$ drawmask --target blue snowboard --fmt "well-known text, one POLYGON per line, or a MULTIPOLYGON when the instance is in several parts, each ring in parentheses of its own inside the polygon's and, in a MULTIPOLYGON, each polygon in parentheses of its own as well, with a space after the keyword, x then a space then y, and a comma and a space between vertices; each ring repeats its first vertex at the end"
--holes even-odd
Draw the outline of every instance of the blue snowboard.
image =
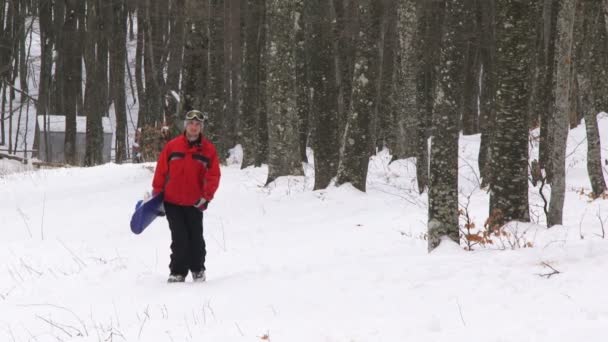
POLYGON ((135 234, 139 234, 159 216, 164 216, 163 205, 163 194, 162 192, 145 200, 139 200, 136 205, 135 210, 132 216, 130 223, 131 231, 135 234))

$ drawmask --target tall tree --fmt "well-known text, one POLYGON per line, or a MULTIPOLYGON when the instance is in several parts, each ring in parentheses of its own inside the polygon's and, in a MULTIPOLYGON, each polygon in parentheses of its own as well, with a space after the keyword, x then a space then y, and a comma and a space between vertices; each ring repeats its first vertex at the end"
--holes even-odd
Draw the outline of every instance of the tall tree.
POLYGON ((480 27, 481 33, 480 41, 481 75, 480 96, 479 103, 480 113, 479 124, 481 133, 481 137, 478 161, 478 165, 483 186, 491 184, 491 163, 492 157, 491 150, 494 127, 496 108, 496 10, 496 4, 495 0, 479 1, 480 11, 480 27))
POLYGON ((267 90, 268 106, 268 127, 269 137, 268 172, 267 185, 279 177, 290 175, 303 175, 303 171, 298 150, 298 124, 296 108, 295 77, 295 36, 296 2, 301 0, 271 0, 268 9, 269 17, 268 30, 270 46, 268 53, 268 86, 267 90))
POLYGON ((417 11, 418 15, 415 48, 417 52, 416 82, 417 86, 416 99, 416 103, 418 108, 416 141, 417 149, 416 157, 417 177, 417 181, 419 192, 422 193, 428 186, 429 169, 428 166, 428 145, 429 129, 431 125, 432 112, 435 94, 434 91, 436 83, 436 68, 439 62, 437 51, 440 49, 442 28, 444 16, 443 5, 443 1, 419 1, 417 11))
POLYGON ((108 84, 107 80, 108 60, 108 40, 112 17, 112 5, 98 0, 88 0, 87 5, 87 35, 85 51, 85 65, 87 72, 84 106, 87 113, 86 130, 86 144, 84 164, 87 166, 93 166, 103 163, 102 148, 103 150, 103 135, 102 118, 107 109, 107 104, 108 84))
POLYGON ((373 115, 377 100, 376 88, 380 72, 379 68, 380 60, 379 52, 381 9, 381 5, 378 1, 370 0, 358 0, 357 4, 358 11, 356 19, 358 24, 358 36, 355 66, 351 109, 347 117, 346 126, 341 145, 340 162, 338 167, 337 186, 348 182, 361 191, 365 191, 369 160, 373 149, 373 136, 372 125, 373 115))
POLYGON ((215 142, 220 160, 224 160, 227 150, 227 138, 225 132, 225 124, 226 102, 224 79, 225 58, 224 47, 224 2, 229 0, 210 0, 209 40, 210 46, 209 79, 209 97, 208 97, 210 120, 206 129, 208 136, 215 142))
MULTIPOLYGON (((332 179, 336 176, 338 166, 339 154, 338 132, 339 128, 338 107, 336 81, 336 73, 334 59, 334 42, 330 2, 322 0, 306 1, 306 11, 305 16, 310 19, 310 39, 309 43, 310 65, 310 83, 309 87, 313 89, 312 106, 312 115, 315 134, 312 140, 314 153, 315 181, 314 189, 322 189, 327 187, 332 179)), ((299 104, 299 110, 305 110, 306 104, 299 104)), ((301 143, 300 148, 305 147, 301 143)), ((299 96, 305 97, 304 93, 299 96)))
POLYGON ((550 158, 552 145, 552 124, 553 120, 552 115, 555 111, 555 57, 557 30, 557 19, 560 5, 558 0, 545 0, 543 4, 542 19, 541 50, 539 66, 539 95, 538 104, 540 120, 539 162, 541 169, 545 169, 547 175, 549 179, 552 177, 550 158))
POLYGON ((393 128, 396 124, 394 121, 396 108, 396 81, 398 38, 397 26, 398 24, 398 0, 382 0, 382 35, 381 54, 382 58, 380 75, 377 96, 376 108, 377 122, 375 132, 376 147, 379 149, 386 147, 393 151, 396 144, 396 139, 393 128))
POLYGON ((446 237, 459 244, 458 205, 458 152, 460 105, 463 94, 462 88, 458 86, 464 79, 462 71, 465 60, 464 50, 461 45, 464 41, 466 28, 464 24, 466 20, 465 6, 461 0, 445 0, 445 14, 446 22, 443 30, 437 93, 433 114, 433 133, 431 137, 430 168, 428 222, 428 250, 431 251, 441 243, 442 237, 446 237))
POLYGON ((563 209, 565 196, 565 164, 566 146, 569 128, 570 93, 572 72, 573 33, 574 29, 576 1, 564 1, 559 12, 558 23, 557 69, 556 86, 556 110, 553 122, 553 134, 554 140, 552 146, 552 168, 551 199, 547 221, 549 227, 555 225, 562 224, 563 209))
POLYGON ((416 3, 412 0, 400 0, 398 10, 398 20, 397 24, 398 40, 397 39, 398 46, 395 58, 396 62, 394 93, 394 106, 392 122, 392 135, 395 141, 391 147, 392 160, 394 160, 416 156, 417 127, 416 88, 416 75, 415 70, 417 64, 416 57, 417 52, 414 44, 417 24, 416 9, 416 3))
POLYGON ((531 3, 527 1, 515 0, 497 1, 496 36, 497 53, 496 58, 496 83, 497 87, 495 128, 492 143, 492 168, 493 178, 490 187, 490 214, 496 224, 502 224, 512 220, 529 221, 528 192, 528 120, 527 115, 528 93, 528 67, 531 58, 529 33, 532 26, 532 20, 527 14, 531 12, 531 3))
POLYGON ((126 93, 125 84, 125 74, 126 70, 125 65, 127 57, 126 42, 127 44, 127 6, 123 0, 113 0, 112 3, 112 42, 110 45, 110 52, 111 58, 110 62, 111 94, 112 100, 114 104, 116 120, 116 144, 115 159, 116 163, 122 163, 127 157, 126 145, 127 133, 126 93))
POLYGON ((189 110, 194 109, 205 110, 207 88, 208 72, 207 66, 209 61, 208 50, 209 41, 207 36, 208 14, 208 10, 207 1, 200 4, 195 0, 187 0, 187 12, 186 26, 187 28, 185 40, 184 55, 184 62, 182 82, 182 88, 185 102, 184 109, 189 110))
MULTIPOLYGON (((179 81, 184 59, 184 50, 186 30, 186 21, 187 13, 191 13, 190 11, 186 11, 186 0, 171 0, 170 3, 170 28, 169 45, 167 69, 167 91, 178 91, 180 85, 179 81)), ((193 10, 196 10, 196 7, 202 7, 202 5, 189 7, 193 10)))
POLYGON ((296 44, 295 49, 296 69, 296 103, 298 118, 298 124, 299 130, 298 134, 300 157, 302 162, 308 162, 307 153, 308 138, 310 129, 311 109, 311 89, 310 85, 311 59, 311 51, 307 50, 311 42, 320 38, 311 39, 307 36, 313 32, 311 28, 313 17, 311 15, 312 2, 308 1, 299 1, 295 3, 297 7, 296 12, 295 34, 296 44))
POLYGON ((462 109, 462 130, 464 135, 479 134, 479 110, 478 108, 480 88, 479 83, 479 78, 481 70, 480 41, 480 22, 478 6, 478 0, 463 0, 464 10, 464 31, 459 47, 464 52, 464 59, 462 72, 463 76, 462 109))
POLYGON ((262 56, 264 44, 264 16, 266 4, 264 0, 247 0, 245 19, 245 54, 244 63, 243 86, 242 127, 242 135, 243 159, 241 167, 244 168, 255 164, 257 159, 257 155, 261 153, 261 142, 257 136, 260 129, 260 115, 262 108, 262 56))
POLYGON ((242 96, 241 92, 242 86, 242 74, 243 52, 242 31, 243 15, 242 13, 245 1, 243 0, 231 0, 231 23, 230 27, 232 60, 231 69, 231 106, 230 111, 234 121, 230 129, 231 139, 228 146, 233 146, 240 142, 240 134, 239 134, 241 123, 241 110, 242 96))
POLYGON ((79 43, 77 27, 78 21, 77 10, 78 0, 67 0, 65 3, 65 21, 63 26, 60 53, 63 57, 61 58, 64 76, 61 76, 62 82, 58 82, 58 86, 61 87, 60 95, 64 97, 60 102, 66 118, 64 151, 65 155, 65 162, 73 165, 77 163, 76 144, 76 127, 77 105, 78 87, 81 86, 79 81, 77 64, 81 62, 81 56, 79 52, 79 43))
POLYGON ((602 5, 596 1, 582 1, 582 18, 583 16, 581 35, 577 41, 580 46, 574 59, 576 63, 580 107, 583 112, 587 136, 587 169, 594 197, 606 192, 606 183, 604 179, 602 167, 600 139, 597 118, 597 114, 602 110, 607 110, 605 99, 608 82, 606 78, 608 75, 606 57, 608 46, 606 34, 605 18, 602 12, 602 5))

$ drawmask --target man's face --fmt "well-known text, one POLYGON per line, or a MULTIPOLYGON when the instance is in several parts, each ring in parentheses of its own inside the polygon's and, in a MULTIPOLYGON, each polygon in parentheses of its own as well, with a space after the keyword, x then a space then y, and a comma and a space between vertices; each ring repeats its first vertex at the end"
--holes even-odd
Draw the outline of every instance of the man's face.
POLYGON ((203 126, 201 121, 195 120, 186 120, 186 131, 188 135, 194 137, 194 136, 198 136, 202 131, 203 126))

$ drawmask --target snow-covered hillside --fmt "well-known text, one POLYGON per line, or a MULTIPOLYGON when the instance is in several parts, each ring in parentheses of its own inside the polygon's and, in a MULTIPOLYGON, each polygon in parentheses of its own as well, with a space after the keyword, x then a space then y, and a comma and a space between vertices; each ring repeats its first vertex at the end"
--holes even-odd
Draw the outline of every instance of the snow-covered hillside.
MULTIPOLYGON (((150 187, 153 165, 107 165, 98 167, 29 171, 0 160, 0 341, 367 341, 605 341, 608 330, 608 240, 601 238, 601 219, 608 230, 608 200, 591 201, 584 193, 589 191, 585 162, 584 125, 570 133, 565 226, 544 229, 538 189, 530 188, 533 216, 539 215, 541 225, 523 224, 516 226, 523 240, 532 244, 533 248, 501 250, 501 244, 468 252, 447 242, 429 256, 426 251, 426 196, 416 195, 414 161, 402 160, 388 165, 389 156, 384 152, 370 162, 369 193, 359 193, 349 185, 312 192, 312 168, 307 166, 307 177, 283 178, 264 189, 266 168, 240 170, 235 164, 224 167, 221 187, 205 215, 205 233, 208 249, 208 283, 167 284, 170 235, 165 219, 158 219, 140 236, 133 235, 127 225, 136 200, 150 187), (550 266, 561 273, 552 275, 550 266)), ((487 217, 488 194, 478 188, 476 163, 479 136, 461 138, 461 173, 462 203, 471 192, 471 216, 479 228, 487 217)), ((600 124, 603 146, 608 146, 608 116, 602 114, 600 124)))

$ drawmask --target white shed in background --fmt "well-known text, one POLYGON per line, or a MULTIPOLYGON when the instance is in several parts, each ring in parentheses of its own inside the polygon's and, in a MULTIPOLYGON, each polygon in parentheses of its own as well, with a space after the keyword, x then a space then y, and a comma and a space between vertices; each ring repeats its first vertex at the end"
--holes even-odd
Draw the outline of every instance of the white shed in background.
MULTIPOLYGON (((65 116, 55 115, 46 115, 46 124, 44 116, 37 116, 36 131, 34 141, 34 152, 33 156, 45 162, 58 163, 65 163, 64 151, 65 131, 65 116)), ((86 145, 86 116, 77 116, 76 121, 76 146, 77 160, 79 165, 83 165, 86 145)), ((107 117, 102 117, 103 135, 103 146, 102 151, 104 164, 111 161, 111 151, 113 134, 110 119, 107 117)))

